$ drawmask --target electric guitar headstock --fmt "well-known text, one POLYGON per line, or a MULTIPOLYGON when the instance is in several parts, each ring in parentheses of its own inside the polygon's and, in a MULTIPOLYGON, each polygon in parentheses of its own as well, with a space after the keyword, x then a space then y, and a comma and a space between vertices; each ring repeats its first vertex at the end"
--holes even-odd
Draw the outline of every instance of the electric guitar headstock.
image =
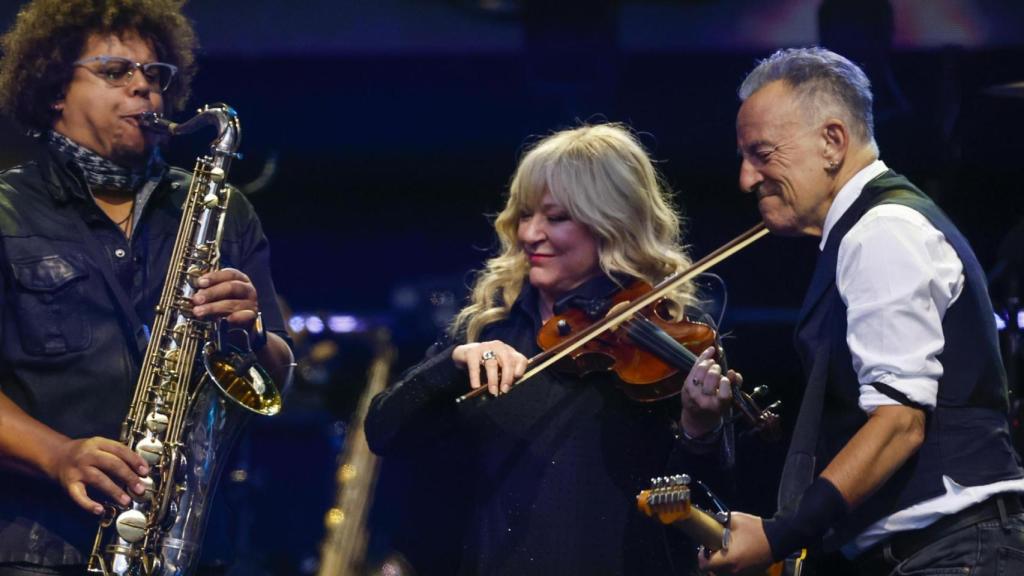
POLYGON ((696 507, 691 505, 689 476, 683 474, 652 479, 651 488, 641 491, 637 496, 637 508, 648 516, 658 519, 662 524, 673 524, 678 526, 696 542, 712 550, 727 548, 729 533, 725 525, 728 517, 719 519, 696 507))
POLYGON ((637 496, 637 508, 648 516, 656 518, 663 524, 668 525, 687 518, 693 513, 690 501, 689 477, 685 475, 677 475, 668 477, 653 478, 651 488, 641 491, 637 496))
MULTIPOLYGON (((682 474, 652 479, 650 489, 642 490, 637 496, 637 508, 649 517, 655 518, 663 524, 679 526, 692 540, 711 551, 729 548, 728 513, 712 515, 691 504, 690 476, 682 474)), ((803 550, 797 555, 782 562, 775 563, 764 572, 764 576, 802 576, 807 551, 803 550)))

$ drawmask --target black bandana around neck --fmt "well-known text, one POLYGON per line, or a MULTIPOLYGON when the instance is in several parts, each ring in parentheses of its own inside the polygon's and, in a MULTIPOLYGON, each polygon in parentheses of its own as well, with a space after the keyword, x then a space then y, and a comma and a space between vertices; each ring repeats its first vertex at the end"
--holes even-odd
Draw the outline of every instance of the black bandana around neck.
POLYGON ((155 147, 144 169, 132 169, 121 166, 78 144, 53 129, 46 133, 45 140, 49 146, 68 157, 74 164, 80 168, 90 189, 99 189, 137 191, 149 177, 162 173, 165 165, 157 147, 155 147))

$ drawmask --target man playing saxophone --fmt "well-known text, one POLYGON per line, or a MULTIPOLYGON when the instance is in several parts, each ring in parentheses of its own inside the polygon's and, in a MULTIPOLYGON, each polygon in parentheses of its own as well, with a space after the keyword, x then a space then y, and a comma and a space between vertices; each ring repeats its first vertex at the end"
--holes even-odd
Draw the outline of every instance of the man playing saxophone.
MULTIPOLYGON (((34 135, 33 159, 0 175, 0 487, 0 576, 31 574, 82 574, 105 500, 125 504, 144 491, 139 479, 150 472, 144 459, 116 440, 130 401, 174 243, 190 173, 166 166, 159 152, 160 137, 139 127, 139 114, 181 111, 187 99, 194 70, 195 34, 176 0, 37 0, 26 5, 1 41, 4 57, 0 64, 0 109, 34 135)), ((201 319, 226 319, 241 347, 249 346, 273 379, 283 384, 292 359, 270 274, 268 243, 251 205, 240 194, 233 194, 224 226, 220 269, 202 276, 192 297, 193 315, 201 319)))

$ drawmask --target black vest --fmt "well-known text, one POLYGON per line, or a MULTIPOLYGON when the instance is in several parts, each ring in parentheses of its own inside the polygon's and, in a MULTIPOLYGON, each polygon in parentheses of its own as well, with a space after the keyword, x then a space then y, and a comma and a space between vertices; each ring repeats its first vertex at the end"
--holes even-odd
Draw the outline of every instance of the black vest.
MULTIPOLYGON (((999 351, 993 313, 983 271, 966 240, 941 210, 908 180, 890 170, 868 183, 859 197, 835 225, 818 260, 812 283, 805 297, 796 332, 796 342, 808 381, 806 395, 824 387, 824 399, 816 407, 803 405, 799 419, 816 418, 820 422, 815 454, 817 476, 867 420, 867 415, 858 407, 859 385, 847 344, 847 311, 836 286, 837 255, 842 238, 869 209, 880 204, 897 204, 911 208, 925 216, 945 237, 962 260, 965 282, 961 295, 946 312, 942 324, 946 347, 938 357, 943 367, 935 410, 928 412, 924 445, 872 496, 864 502, 826 539, 826 549, 839 547, 874 522, 890 514, 944 493, 942 475, 947 475, 960 485, 975 486, 1024 476, 1011 444, 1007 421, 1008 403, 1006 378, 999 351)), ((779 494, 793 494, 792 478, 784 478, 779 494)))

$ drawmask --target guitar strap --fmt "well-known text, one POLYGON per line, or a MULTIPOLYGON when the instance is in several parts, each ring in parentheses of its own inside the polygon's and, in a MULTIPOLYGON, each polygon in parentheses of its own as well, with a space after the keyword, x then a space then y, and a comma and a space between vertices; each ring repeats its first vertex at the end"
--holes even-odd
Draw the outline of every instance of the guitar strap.
POLYGON ((829 359, 829 347, 823 346, 817 352, 801 405, 780 481, 777 502, 779 513, 794 513, 804 492, 813 481, 815 477, 816 451, 821 419, 823 411, 829 359))
MULTIPOLYGON (((831 350, 830 345, 831 340, 818 338, 803 398, 780 481, 777 503, 779 514, 789 515, 795 512, 805 491, 814 480, 819 431, 823 414, 831 350)), ((835 283, 835 268, 831 263, 835 261, 840 239, 845 235, 844 225, 847 229, 857 220, 852 217, 857 207, 856 203, 834 227, 828 242, 819 256, 811 282, 803 301, 795 331, 795 339, 799 348, 802 331, 813 330, 820 336, 822 330, 829 330, 833 325, 832 319, 836 311, 834 306, 822 311, 824 316, 820 321, 814 320, 814 311, 821 306, 830 306, 827 295, 828 291, 835 283), (814 321, 816 326, 807 325, 814 321)))

